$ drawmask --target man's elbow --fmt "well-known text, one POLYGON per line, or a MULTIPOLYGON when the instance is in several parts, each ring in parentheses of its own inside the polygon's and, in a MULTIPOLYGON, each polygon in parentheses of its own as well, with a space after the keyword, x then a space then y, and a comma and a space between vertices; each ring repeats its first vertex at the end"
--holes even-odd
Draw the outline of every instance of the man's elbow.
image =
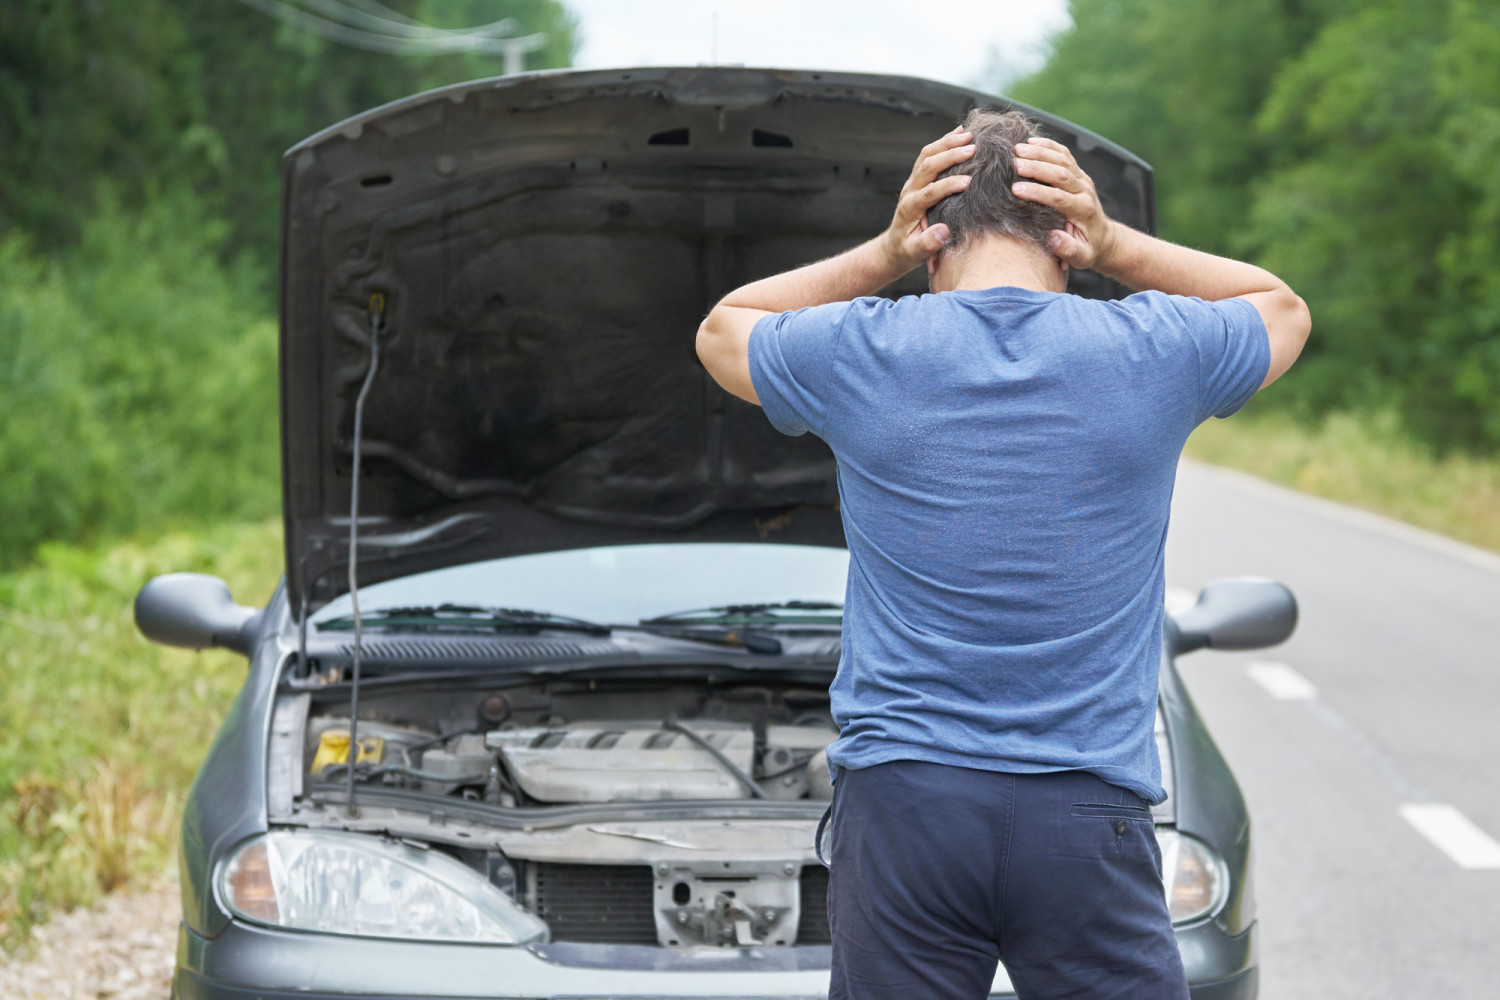
POLYGON ((1289 288, 1284 287, 1272 311, 1264 314, 1271 351, 1271 359, 1267 374, 1262 384, 1262 389, 1274 382, 1290 368, 1300 356, 1311 331, 1311 314, 1306 302, 1289 288))
POLYGON ((718 342, 712 323, 713 313, 711 312, 700 324, 696 334, 695 347, 697 355, 701 363, 711 372, 718 342))
POLYGON ((716 311, 711 311, 700 324, 696 335, 695 344, 696 353, 701 363, 715 381, 724 386, 725 368, 729 361, 727 340, 720 317, 716 315, 716 311))
POLYGON ((1288 325, 1292 336, 1300 346, 1306 343, 1311 331, 1311 313, 1306 301, 1288 287, 1285 294, 1290 298, 1287 306, 1288 316, 1288 325))
POLYGON ((759 404, 749 371, 748 354, 748 331, 743 317, 731 309, 717 305, 701 323, 696 334, 695 347, 698 358, 714 381, 728 392, 749 402, 759 404))

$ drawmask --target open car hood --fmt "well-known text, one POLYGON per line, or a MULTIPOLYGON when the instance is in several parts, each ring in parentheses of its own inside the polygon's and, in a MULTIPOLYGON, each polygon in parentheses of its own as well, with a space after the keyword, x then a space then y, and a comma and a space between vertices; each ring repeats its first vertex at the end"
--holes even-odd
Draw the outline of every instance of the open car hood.
MULTIPOLYGON (((448 87, 381 107, 327 129, 291 149, 285 156, 281 286, 281 375, 284 506, 289 596, 298 612, 312 611, 346 589, 353 408, 368 365, 372 309, 381 315, 380 361, 364 410, 359 562, 361 583, 497 556, 637 541, 765 541, 842 545, 833 457, 818 438, 784 438, 754 408, 717 388, 694 356, 695 329, 715 300, 744 282, 833 254, 882 230, 918 151, 976 105, 1008 103, 978 92, 919 79, 843 73, 704 67, 529 74, 448 87)), ((1152 222, 1151 168, 1121 148, 1045 113, 1033 112, 1091 173, 1111 216, 1149 232, 1152 222)), ((1109 298, 1121 289, 1091 273, 1074 273, 1074 291, 1109 298)), ((926 291, 920 269, 889 290, 892 295, 926 291)))

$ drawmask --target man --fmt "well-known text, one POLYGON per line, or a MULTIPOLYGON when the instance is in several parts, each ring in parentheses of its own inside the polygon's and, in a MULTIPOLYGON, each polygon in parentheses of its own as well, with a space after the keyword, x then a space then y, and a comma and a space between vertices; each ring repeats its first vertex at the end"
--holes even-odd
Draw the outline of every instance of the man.
POLYGON ((1002 959, 1021 998, 1186 998, 1188 993, 1164 898, 1149 805, 1165 799, 1153 736, 1164 590, 1163 551, 1176 464, 1187 435, 1208 416, 1228 416, 1295 362, 1311 327, 1306 304, 1273 274, 1247 264, 1171 245, 1111 221, 1071 153, 1018 114, 981 109, 921 152, 886 233, 837 257, 741 287, 713 308, 698 331, 698 356, 724 389, 758 405, 784 434, 817 433, 834 451, 850 564, 842 661, 830 694, 841 734, 827 755, 837 783, 829 821, 832 998, 983 998, 1002 959), (1107 303, 1064 294, 1069 267, 1093 268, 1142 293, 1107 303), (891 301, 869 296, 925 261, 932 294, 891 301))

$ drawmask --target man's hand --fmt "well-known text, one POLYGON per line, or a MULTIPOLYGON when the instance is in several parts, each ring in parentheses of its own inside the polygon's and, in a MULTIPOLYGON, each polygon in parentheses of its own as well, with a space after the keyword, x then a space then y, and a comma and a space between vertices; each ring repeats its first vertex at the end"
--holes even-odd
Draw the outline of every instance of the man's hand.
POLYGON ((1015 147, 1017 175, 1028 179, 1012 185, 1015 196, 1057 208, 1066 218, 1066 230, 1053 230, 1049 244, 1057 257, 1072 267, 1091 268, 1137 290, 1150 289, 1212 301, 1240 297, 1257 309, 1266 328, 1271 357, 1263 388, 1288 370, 1299 355, 1310 332, 1311 320, 1306 304, 1279 277, 1253 265, 1170 244, 1110 220, 1104 212, 1091 179, 1078 166, 1068 148, 1050 139, 1034 138, 1015 147))
POLYGON ((1103 269, 1113 248, 1114 225, 1104 212, 1092 180, 1078 165, 1067 147, 1050 139, 1037 137, 1015 146, 1015 169, 1018 176, 1030 179, 1014 182, 1012 190, 1016 197, 1057 208, 1066 218, 1066 229, 1051 232, 1049 245, 1057 257, 1071 267, 1103 269))
POLYGON ((938 175, 949 168, 972 157, 975 151, 971 134, 960 130, 961 126, 923 148, 901 192, 892 222, 884 237, 886 247, 894 266, 903 274, 921 265, 940 251, 951 235, 946 225, 927 226, 926 219, 927 211, 946 197, 964 191, 971 181, 971 176, 959 174, 938 180, 938 175))
POLYGON ((926 226, 926 211, 945 197, 966 189, 971 179, 964 174, 937 180, 942 171, 973 156, 972 135, 956 129, 923 148, 902 191, 892 223, 886 232, 840 255, 746 285, 729 293, 712 309, 699 328, 696 340, 698 356, 714 379, 729 392, 752 403, 759 403, 749 372, 748 347, 753 326, 765 315, 874 294, 933 257, 950 237, 947 225, 926 226))

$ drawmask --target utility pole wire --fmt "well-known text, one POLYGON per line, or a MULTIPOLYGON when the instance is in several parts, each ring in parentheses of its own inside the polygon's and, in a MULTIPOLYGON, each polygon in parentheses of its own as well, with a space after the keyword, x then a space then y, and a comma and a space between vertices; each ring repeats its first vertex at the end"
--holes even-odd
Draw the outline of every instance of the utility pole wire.
MULTIPOLYGON (((342 4, 348 8, 391 21, 396 21, 426 29, 430 27, 402 12, 375 0, 341 0, 342 4)), ((507 35, 513 32, 516 26, 513 18, 508 18, 472 28, 454 30, 464 33, 480 33, 496 35, 507 35)))
POLYGON ((450 30, 432 27, 378 3, 353 3, 342 0, 295 0, 295 3, 329 19, 359 30, 368 30, 382 35, 423 40, 457 37, 476 37, 497 38, 513 35, 519 24, 511 17, 476 27, 450 30), (376 11, 386 12, 387 16, 376 11))
MULTIPOLYGON (((401 15, 405 23, 380 16, 368 9, 358 9, 335 0, 299 0, 320 13, 305 10, 283 0, 240 0, 247 5, 300 29, 334 41, 368 50, 404 55, 430 55, 469 51, 504 57, 506 73, 520 72, 524 67, 524 53, 545 48, 549 36, 544 33, 521 36, 503 36, 501 32, 514 30, 517 25, 512 18, 469 29, 453 30, 434 28, 401 15)), ((382 4, 366 4, 383 10, 382 4)))

